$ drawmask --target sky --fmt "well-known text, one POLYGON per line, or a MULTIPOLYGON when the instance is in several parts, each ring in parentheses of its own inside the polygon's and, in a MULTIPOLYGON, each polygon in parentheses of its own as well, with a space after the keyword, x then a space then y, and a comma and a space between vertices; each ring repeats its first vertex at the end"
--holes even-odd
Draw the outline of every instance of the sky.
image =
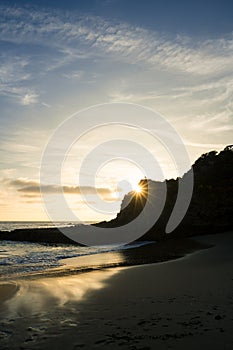
MULTIPOLYGON (((166 154, 161 144, 151 136, 147 109, 152 110, 176 130, 189 155, 191 165, 201 154, 214 150, 219 150, 232 143, 233 127, 233 1, 176 1, 138 0, 28 1, 1 1, 0 10, 0 101, 1 105, 0 152, 0 221, 16 220, 49 220, 40 193, 40 184, 45 191, 47 200, 55 203, 61 186, 71 211, 77 216, 77 220, 99 220, 111 218, 119 209, 124 194, 144 176, 157 180, 180 176, 170 154, 166 154), (135 117, 135 123, 144 122, 145 130, 123 125, 108 125, 103 128, 96 127, 77 142, 70 141, 69 154, 65 155, 61 171, 62 183, 41 183, 41 163, 46 147, 56 131, 64 128, 69 117, 81 110, 75 136, 87 123, 86 109, 96 105, 114 103, 108 111, 112 117, 117 109, 116 103, 130 103, 122 113, 128 113, 126 119, 132 117, 129 106, 143 106, 145 112, 135 117), (162 172, 154 171, 145 172, 140 163, 144 158, 142 149, 136 149, 140 143, 160 165, 162 172), (83 162, 92 149, 96 149, 92 157, 100 162, 94 173, 91 168, 82 169, 83 162), (96 189, 100 198, 114 211, 96 210, 96 189), (122 137, 129 147, 128 154, 124 145, 103 144, 122 137), (120 150, 124 153, 128 156, 120 157, 120 150), (102 154, 108 154, 106 160, 102 154), (130 142, 136 144, 134 149, 130 142)), ((93 121, 99 120, 103 111, 97 108, 91 109, 93 121)), ((70 216, 63 218, 61 209, 60 220, 69 220, 70 216)), ((183 172, 189 169, 184 167, 183 172)))

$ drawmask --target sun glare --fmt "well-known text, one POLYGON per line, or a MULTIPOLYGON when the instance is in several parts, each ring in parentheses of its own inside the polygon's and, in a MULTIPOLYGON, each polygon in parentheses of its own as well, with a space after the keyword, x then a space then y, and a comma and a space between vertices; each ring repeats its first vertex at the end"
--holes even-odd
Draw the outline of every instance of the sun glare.
POLYGON ((134 188, 134 191, 139 194, 140 193, 142 192, 142 187, 140 185, 136 184, 134 188))

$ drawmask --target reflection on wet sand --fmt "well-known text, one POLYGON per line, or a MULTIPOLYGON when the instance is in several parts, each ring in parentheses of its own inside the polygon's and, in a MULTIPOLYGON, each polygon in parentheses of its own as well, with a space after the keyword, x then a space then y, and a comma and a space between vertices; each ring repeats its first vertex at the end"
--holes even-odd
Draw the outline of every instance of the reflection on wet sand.
POLYGON ((88 268, 97 268, 102 267, 117 266, 118 264, 122 264, 125 260, 124 250, 120 252, 109 252, 98 254, 86 255, 62 260, 62 263, 65 264, 64 268, 70 267, 81 268, 79 269, 88 268))
POLYGON ((6 301, 6 300, 11 298, 17 291, 18 290, 18 286, 17 283, 13 282, 8 282, 4 283, 1 283, 0 286, 0 305, 6 301))
POLYGON ((4 307, 6 312, 5 316, 12 317, 19 317, 41 313, 45 314, 53 308, 62 307, 68 303, 78 302, 84 299, 87 294, 93 290, 101 289, 107 284, 107 280, 119 271, 120 270, 116 268, 112 269, 100 270, 70 276, 46 278, 42 278, 35 280, 18 281, 19 291, 9 300, 5 302, 4 307))

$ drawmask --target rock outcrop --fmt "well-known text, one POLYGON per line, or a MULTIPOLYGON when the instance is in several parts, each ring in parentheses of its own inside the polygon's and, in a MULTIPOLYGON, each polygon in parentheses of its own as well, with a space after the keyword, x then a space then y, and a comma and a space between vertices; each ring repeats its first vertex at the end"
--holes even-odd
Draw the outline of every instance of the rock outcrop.
MULTIPOLYGON (((171 234, 171 236, 192 236, 198 234, 205 234, 230 230, 233 228, 233 146, 227 146, 224 150, 218 153, 214 151, 204 154, 196 161, 192 167, 194 178, 194 185, 192 199, 186 214, 184 218, 177 228, 171 234)), ((144 179, 138 184, 147 189, 140 196, 136 193, 132 192, 126 195, 122 203, 122 207, 116 218, 108 222, 103 222, 97 225, 104 227, 115 227, 123 225, 135 219, 142 212, 147 200, 147 191, 150 191, 150 205, 156 209, 160 200, 160 194, 163 193, 162 189, 166 185, 167 193, 166 200, 164 208, 159 218, 150 230, 139 239, 144 240, 160 240, 166 237, 165 229, 177 198, 178 188, 178 179, 173 179, 162 182, 158 182, 144 179)), ((183 178, 179 179, 181 182, 187 174, 184 174, 183 178)))

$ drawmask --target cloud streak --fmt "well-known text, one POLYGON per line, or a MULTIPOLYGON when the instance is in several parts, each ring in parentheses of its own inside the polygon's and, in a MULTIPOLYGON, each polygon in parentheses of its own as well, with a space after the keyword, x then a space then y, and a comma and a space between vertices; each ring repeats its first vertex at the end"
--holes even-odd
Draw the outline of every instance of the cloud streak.
MULTIPOLYGON (((1 39, 14 45, 23 44, 30 48, 26 56, 24 51, 17 55, 9 51, 0 58, 2 64, 0 84, 0 95, 10 97, 25 108, 35 105, 46 107, 50 107, 50 93, 45 78, 49 74, 54 74, 50 79, 59 76, 64 85, 64 89, 78 85, 83 87, 87 84, 94 87, 97 81, 89 81, 90 71, 95 64, 103 60, 108 62, 133 66, 140 66, 146 71, 151 71, 151 77, 157 78, 158 70, 166 75, 165 81, 170 74, 170 81, 164 89, 163 82, 155 89, 150 81, 147 88, 137 80, 133 81, 132 74, 127 72, 122 89, 118 79, 115 87, 109 84, 106 93, 109 101, 122 101, 146 104, 166 105, 176 103, 176 109, 179 110, 179 104, 190 106, 188 114, 206 114, 206 109, 210 115, 221 115, 221 111, 232 116, 233 108, 233 86, 232 82, 233 62, 233 34, 221 38, 208 40, 186 37, 179 35, 170 36, 125 23, 113 23, 99 17, 81 15, 77 13, 62 13, 58 11, 43 10, 27 8, 0 6, 1 11, 5 14, 0 21, 1 39), (89 66, 78 66, 84 62, 89 66), (46 102, 42 102, 46 93, 46 102), (172 87, 172 80, 177 82, 172 87)), ((106 83, 99 78, 98 82, 101 87, 106 83)))
POLYGON ((98 194, 103 196, 110 196, 113 192, 108 188, 102 187, 80 186, 74 186, 66 185, 62 186, 53 184, 45 185, 40 183, 36 181, 23 178, 19 178, 17 179, 1 179, 1 183, 2 183, 10 187, 16 188, 18 192, 26 196, 36 196, 40 195, 41 191, 47 194, 60 194, 62 190, 66 194, 75 195, 79 195, 83 193, 86 195, 94 195, 98 194))
POLYGON ((208 40, 196 40, 181 36, 167 37, 158 33, 124 23, 111 23, 99 17, 68 14, 65 15, 60 12, 54 12, 21 8, 17 8, 1 7, 2 11, 4 10, 5 15, 0 25, 0 29, 2 34, 2 39, 11 42, 37 44, 52 47, 60 52, 66 52, 66 55, 61 58, 61 64, 76 57, 74 47, 80 46, 84 53, 88 47, 89 52, 96 49, 98 54, 108 54, 116 59, 120 59, 132 63, 146 63, 153 67, 161 67, 171 70, 176 70, 197 75, 214 75, 232 70, 233 66, 232 58, 233 50, 233 36, 224 38, 208 40))

